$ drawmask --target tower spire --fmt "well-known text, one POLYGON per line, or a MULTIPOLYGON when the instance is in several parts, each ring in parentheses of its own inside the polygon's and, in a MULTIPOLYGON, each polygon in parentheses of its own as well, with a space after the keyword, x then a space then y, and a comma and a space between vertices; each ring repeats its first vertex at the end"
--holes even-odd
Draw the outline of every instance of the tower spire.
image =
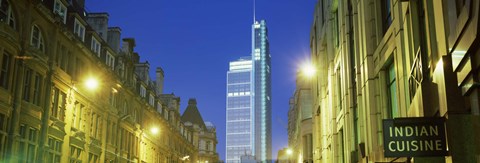
POLYGON ((256 19, 256 14, 255 16, 256 12, 256 0, 253 0, 253 23, 255 23, 256 19))

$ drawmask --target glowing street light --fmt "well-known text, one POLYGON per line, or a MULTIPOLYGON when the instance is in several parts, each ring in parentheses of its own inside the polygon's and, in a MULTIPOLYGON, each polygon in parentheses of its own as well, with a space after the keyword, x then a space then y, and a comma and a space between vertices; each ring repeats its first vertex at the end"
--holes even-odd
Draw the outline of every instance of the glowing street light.
POLYGON ((150 130, 151 133, 155 135, 159 133, 159 129, 156 127, 152 127, 150 130))
POLYGON ((289 149, 286 150, 287 155, 292 155, 293 154, 293 150, 289 148, 289 149))
POLYGON ((305 64, 301 67, 301 71, 304 76, 310 78, 314 77, 316 74, 317 70, 315 66, 311 64, 305 64))
POLYGON ((85 85, 88 89, 93 90, 97 89, 99 85, 98 80, 92 77, 91 77, 87 79, 85 83, 85 85))

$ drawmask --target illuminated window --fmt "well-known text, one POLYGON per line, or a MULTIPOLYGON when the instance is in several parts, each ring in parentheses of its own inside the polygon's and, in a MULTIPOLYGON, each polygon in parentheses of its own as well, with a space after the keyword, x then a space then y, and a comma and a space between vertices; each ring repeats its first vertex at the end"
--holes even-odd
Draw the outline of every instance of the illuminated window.
POLYGON ((397 94, 396 96, 397 91, 396 84, 396 80, 395 67, 393 63, 390 65, 389 65, 387 74, 388 76, 387 87, 389 102, 388 118, 395 118, 399 116, 399 113, 397 105, 397 94))
POLYGON ((85 35, 85 25, 84 25, 77 19, 75 19, 74 26, 74 34, 78 36, 81 40, 82 41, 84 41, 85 35))
POLYGON ((53 12, 62 18, 64 24, 66 23, 67 7, 59 0, 55 0, 53 12))
POLYGON ((42 34, 42 33, 37 25, 33 25, 32 28, 30 44, 35 48, 43 52, 44 52, 44 40, 42 34))

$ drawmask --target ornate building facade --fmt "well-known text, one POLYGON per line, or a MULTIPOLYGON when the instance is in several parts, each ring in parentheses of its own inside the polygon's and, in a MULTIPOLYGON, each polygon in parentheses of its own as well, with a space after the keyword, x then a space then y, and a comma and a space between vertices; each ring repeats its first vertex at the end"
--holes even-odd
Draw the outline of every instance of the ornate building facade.
POLYGON ((185 126, 180 115, 180 98, 172 94, 162 94, 163 82, 163 70, 157 68, 157 81, 152 81, 149 75, 149 62, 141 63, 139 54, 135 52, 135 40, 130 38, 121 39, 121 29, 117 27, 108 27, 108 13, 88 13, 84 10, 85 4, 83 0, 0 0, 0 162, 166 162, 170 163, 183 162, 196 162, 199 150, 194 144, 194 131, 185 126))
POLYGON ((303 74, 298 72, 296 82, 296 88, 293 97, 290 98, 288 116, 288 148, 283 151, 285 156, 288 156, 288 161, 292 162, 296 162, 311 163, 313 159, 312 148, 313 140, 312 125, 313 127, 312 118, 312 113, 313 99, 312 101, 311 79, 306 78, 303 74), (291 153, 286 152, 288 149, 291 153))
POLYGON ((194 132, 193 141, 195 146, 198 150, 198 154, 197 163, 215 163, 220 162, 218 153, 216 151, 216 146, 218 142, 216 135, 216 127, 210 122, 205 122, 202 117, 198 109, 196 99, 190 99, 187 107, 185 111, 182 116, 182 120, 187 128, 194 132))
POLYGON ((480 151, 479 147, 480 127, 478 91, 479 41, 479 1, 471 0, 446 0, 438 1, 416 0, 319 0, 317 4, 311 34, 311 57, 319 72, 312 85, 314 103, 313 112, 313 144, 314 162, 480 162, 480 151), (382 120, 404 118, 409 117, 424 119, 433 117, 445 119, 446 135, 446 156, 428 157, 386 157, 384 153, 391 146, 384 143, 382 120))

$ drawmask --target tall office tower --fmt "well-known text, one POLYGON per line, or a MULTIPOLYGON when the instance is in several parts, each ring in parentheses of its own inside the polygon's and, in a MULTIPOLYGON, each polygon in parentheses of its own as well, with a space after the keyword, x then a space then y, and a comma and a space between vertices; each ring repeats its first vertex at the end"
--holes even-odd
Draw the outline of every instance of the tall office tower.
POLYGON ((252 57, 243 57, 238 60, 230 62, 230 67, 227 73, 227 105, 226 118, 227 122, 226 129, 226 163, 240 163, 241 156, 253 156, 257 161, 268 162, 271 158, 271 99, 270 56, 267 29, 265 20, 261 20, 260 22, 256 21, 253 25, 252 32, 252 57))
POLYGON ((254 141, 254 132, 253 128, 254 118, 254 113, 252 99, 253 101, 253 92, 251 91, 252 85, 252 62, 251 57, 243 57, 238 60, 230 62, 229 66, 229 70, 227 73, 227 91, 226 114, 226 163, 240 163, 241 156, 246 155, 253 155, 254 141))
POLYGON ((252 32, 252 81, 254 81, 252 84, 253 95, 254 115, 254 141, 255 145, 254 154, 258 161, 265 162, 271 159, 271 88, 271 58, 269 48, 268 31, 265 20, 261 20, 260 22, 256 21, 253 25, 252 32))

